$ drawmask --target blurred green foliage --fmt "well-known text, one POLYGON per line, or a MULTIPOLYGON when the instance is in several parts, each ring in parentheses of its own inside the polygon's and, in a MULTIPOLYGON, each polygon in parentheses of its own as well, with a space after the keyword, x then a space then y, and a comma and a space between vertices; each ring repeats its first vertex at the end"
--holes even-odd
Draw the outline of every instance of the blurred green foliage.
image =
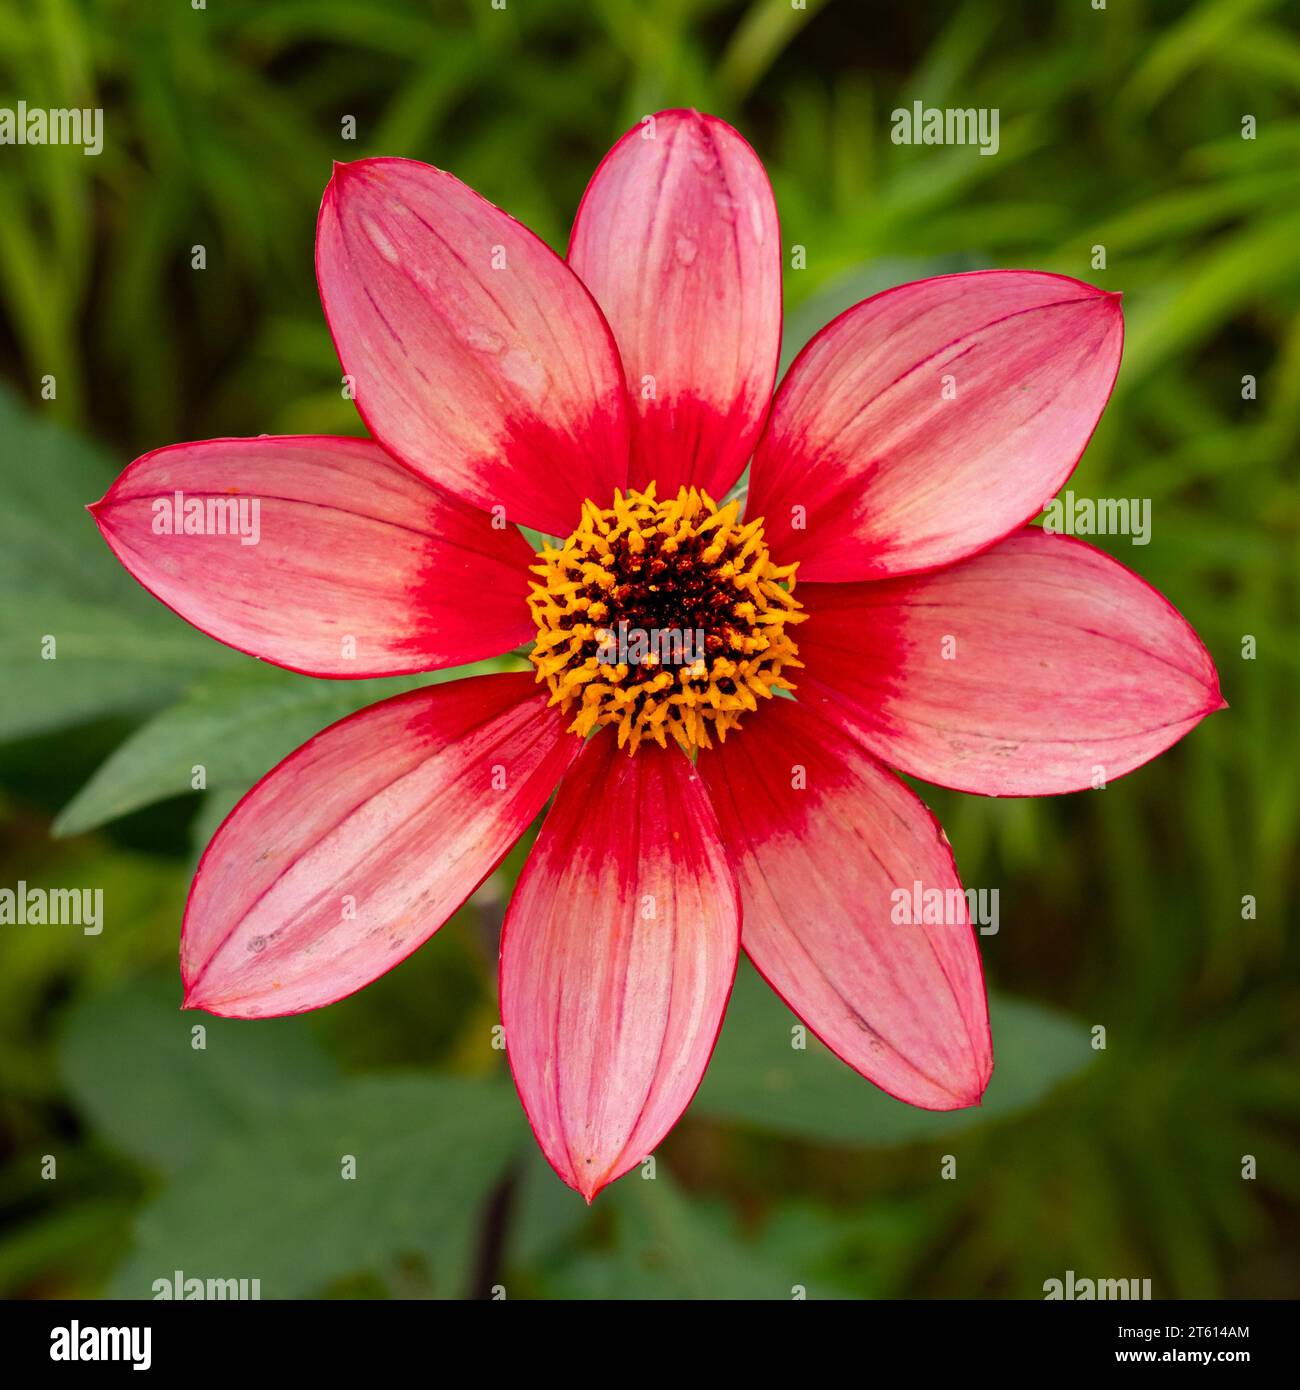
POLYGON ((1300 408, 1300 33, 1285 0, 1004 0, 807 0, 508 0, 208 0, 0 0, 0 105, 104 107, 105 151, 0 147, 0 446, 3 467, 0 745, 1 881, 102 884, 109 917, 104 935, 0 927, 0 1289, 11 1295, 147 1294, 170 1271, 264 1278, 264 1294, 415 1295, 654 1296, 1035 1296, 1061 1273, 1150 1277, 1161 1296, 1292 1295, 1300 1288, 1296 916, 1300 732, 1296 709, 1300 408), (496 927, 519 853, 427 948, 367 991, 304 1021, 208 1025, 205 1050, 191 1048, 192 1016, 176 1013, 175 941, 192 858, 241 790, 305 736, 380 693, 271 671, 202 638, 135 588, 102 547, 83 508, 133 455, 183 437, 358 430, 319 311, 311 265, 315 212, 333 158, 405 154, 447 167, 563 249, 572 209, 602 152, 640 114, 670 105, 697 105, 737 123, 772 171, 786 246, 806 247, 806 269, 786 269, 787 356, 833 313, 881 286, 960 265, 1056 269, 1124 292, 1128 343, 1115 397, 1071 486, 1079 493, 1152 498, 1152 544, 1109 543, 1188 615, 1215 655, 1231 707, 1157 762, 1098 794, 1004 802, 920 789, 946 825, 967 884, 1001 888, 1001 932, 981 942, 994 991, 998 1078, 977 1115, 929 1117, 877 1094, 818 1050, 790 1051, 790 1016, 744 975, 711 1075, 646 1182, 634 1172, 587 1209, 536 1156, 491 1041, 496 927), (892 145, 889 111, 912 102, 1000 109, 1001 151, 892 145), (203 799, 188 793, 188 766, 203 760, 213 775, 203 799), (337 1182, 342 1153, 358 1155, 358 1182, 337 1182), (58 663, 37 659, 44 633, 58 633, 58 663), (957 1156, 957 1180, 939 1180, 942 1154, 957 1156))

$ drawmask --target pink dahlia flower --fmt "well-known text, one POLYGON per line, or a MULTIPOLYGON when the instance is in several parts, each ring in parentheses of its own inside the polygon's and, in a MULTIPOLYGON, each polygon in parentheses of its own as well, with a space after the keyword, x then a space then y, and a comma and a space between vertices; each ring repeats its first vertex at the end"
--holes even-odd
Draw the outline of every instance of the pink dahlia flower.
POLYGON ((922 803, 889 768, 976 794, 1051 794, 1086 788, 1141 766, 1223 704, 1209 654, 1172 605, 1115 560, 1085 544, 1025 526, 1075 468, 1108 398, 1121 360, 1120 298, 1062 275, 1000 270, 928 279, 867 298, 821 330, 774 391, 781 332, 781 242, 771 186, 754 151, 723 121, 674 109, 625 134, 596 171, 578 210, 567 260, 449 174, 407 159, 369 159, 336 168, 319 212, 316 270, 327 320, 370 438, 230 438, 166 447, 135 460, 92 511, 117 558, 159 599, 218 640, 290 669, 326 677, 388 676, 456 666, 532 644, 532 671, 474 676, 391 698, 325 729, 261 780, 228 817, 203 855, 186 908, 180 953, 186 1005, 234 1018, 289 1014, 332 1003, 376 979, 425 942, 484 880, 556 793, 506 914, 499 991, 509 1062, 535 1136, 560 1177, 588 1198, 651 1152, 695 1094, 720 1029, 741 947, 791 1009, 846 1063, 901 1101, 938 1110, 977 1104, 993 1069, 985 986, 969 921, 899 923, 893 907, 919 884, 954 902, 961 886, 947 839, 922 803), (238 498, 260 502, 257 544, 222 532, 238 498), (752 460, 747 504, 717 504, 752 460), (517 525, 566 539, 533 552, 517 525))

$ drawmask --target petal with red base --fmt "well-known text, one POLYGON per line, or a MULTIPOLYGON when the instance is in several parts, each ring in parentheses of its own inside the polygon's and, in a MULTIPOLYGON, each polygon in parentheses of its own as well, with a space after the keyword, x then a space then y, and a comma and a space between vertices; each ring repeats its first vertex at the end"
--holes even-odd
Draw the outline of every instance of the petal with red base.
POLYGON ((526 603, 531 552, 515 528, 494 526, 492 517, 417 479, 370 440, 333 437, 258 437, 175 445, 146 454, 129 466, 91 512, 116 557, 145 588, 195 626, 224 643, 291 670, 331 677, 383 676, 437 669, 500 654, 528 640, 533 630, 526 603))
POLYGON ((1108 399, 1119 367, 1123 330, 1119 297, 1064 276, 1024 271, 989 271, 935 278, 887 290, 853 307, 822 330, 799 355, 781 384, 752 468, 747 513, 767 518, 767 540, 782 562, 801 561, 800 580, 849 581, 907 574, 946 565, 986 547, 1035 516, 1074 470, 1108 399))
POLYGON ((317 274, 322 301, 343 369, 352 382, 359 410, 373 434, 402 463, 482 509, 502 507, 509 520, 563 536, 574 527, 584 497, 607 499, 626 479, 628 431, 621 365, 608 326, 579 277, 534 234, 446 172, 405 159, 367 159, 337 167, 323 199, 317 230, 317 274))
POLYGON ((561 1178, 588 1198, 646 1157, 674 1123, 697 1090, 719 1031, 736 968, 739 930, 738 895, 703 785, 689 761, 676 749, 646 745, 629 758, 608 733, 590 740, 563 783, 518 884, 503 930, 501 969, 501 1008, 513 1076, 538 1142, 561 1178))
POLYGON ((989 551, 932 574, 876 583, 800 585, 799 595, 810 618, 800 629, 800 698, 850 710, 868 747, 890 766, 941 785, 989 795, 1043 795, 1091 788, 1129 772, 1167 749, 1210 713, 1224 707, 1213 662, 1191 626, 1164 597, 1110 556, 1074 539, 1027 528, 989 551))
POLYGON ((721 747, 701 755, 699 764, 741 885, 744 951, 776 991, 815 1034, 852 1067, 891 1095, 919 1107, 946 1110, 978 1104, 992 1070, 992 1049, 982 968, 949 844, 928 810, 902 782, 879 765, 846 730, 793 701, 774 699, 721 747))
POLYGON ((339 1000, 384 974, 427 940, 493 870, 543 806, 579 748, 528 673, 472 677, 405 694, 361 711, 317 735, 258 782, 221 826, 200 862, 185 914, 180 957, 187 1006, 224 1016, 255 1017, 296 1013, 339 1000))
POLYGON ((736 131, 719 119, 690 110, 668 110, 646 119, 617 142, 594 174, 578 210, 570 241, 569 262, 599 302, 614 332, 626 372, 633 429, 631 483, 638 488, 656 480, 664 497, 683 485, 698 485, 720 499, 740 474, 755 445, 768 409, 778 361, 782 321, 780 231, 770 182, 757 155, 736 131))

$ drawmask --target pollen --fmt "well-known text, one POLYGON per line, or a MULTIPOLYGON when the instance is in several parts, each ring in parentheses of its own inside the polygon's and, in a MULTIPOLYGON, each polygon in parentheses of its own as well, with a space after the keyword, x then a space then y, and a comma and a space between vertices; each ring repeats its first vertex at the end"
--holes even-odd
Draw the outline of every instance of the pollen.
POLYGON ((608 509, 585 500, 579 526, 558 548, 547 543, 539 553, 529 603, 538 631, 531 657, 538 681, 550 687, 550 704, 573 716, 569 731, 584 738, 602 725, 616 725, 619 747, 633 753, 646 738, 666 747, 669 736, 690 754, 722 741, 763 701, 795 688, 784 672, 802 667, 789 630, 807 618, 794 596, 796 564, 774 565, 764 541, 762 518, 740 523, 738 500, 719 508, 703 490, 682 487, 672 499, 658 500, 653 482, 643 491, 616 491, 608 509))

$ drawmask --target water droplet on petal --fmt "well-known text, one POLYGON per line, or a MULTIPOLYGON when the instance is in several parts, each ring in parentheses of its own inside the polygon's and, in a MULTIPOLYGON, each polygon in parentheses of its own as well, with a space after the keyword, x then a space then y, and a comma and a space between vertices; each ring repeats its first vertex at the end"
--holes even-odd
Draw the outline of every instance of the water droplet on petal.
POLYGON ((407 267, 412 280, 425 291, 431 300, 436 299, 442 291, 441 278, 436 269, 430 266, 422 264, 414 264, 407 267))
POLYGON ((727 193, 718 193, 714 200, 717 213, 725 222, 734 223, 737 216, 737 210, 735 200, 727 193))
POLYGON ((501 336, 490 329, 480 325, 467 328, 463 334, 463 339, 469 347, 477 351, 492 354, 500 353, 504 349, 505 341, 501 336))
POLYGON ((399 263, 398 252, 390 240, 377 223, 368 217, 363 217, 361 221, 364 232, 381 256, 391 264, 395 265, 399 263))
POLYGON ((689 266, 693 264, 698 253, 697 243, 692 239, 686 236, 677 236, 674 248, 674 253, 677 260, 682 266, 689 266))
POLYGON ((546 385, 548 378, 545 368, 533 355, 521 349, 509 350, 502 359, 501 370, 507 379, 531 396, 535 397, 539 395, 546 385))
POLYGON ((765 226, 763 206, 758 199, 752 199, 749 204, 750 224, 756 244, 762 245, 765 239, 765 226))

